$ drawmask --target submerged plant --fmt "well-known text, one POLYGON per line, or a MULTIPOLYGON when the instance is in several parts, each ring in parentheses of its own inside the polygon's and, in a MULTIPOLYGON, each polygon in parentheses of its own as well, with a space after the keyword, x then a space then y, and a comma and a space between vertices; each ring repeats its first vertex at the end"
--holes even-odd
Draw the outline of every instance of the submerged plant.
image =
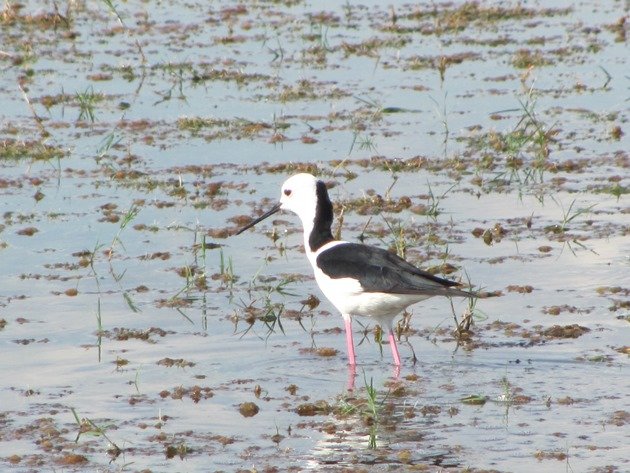
POLYGON ((100 295, 97 299, 97 310, 96 315, 97 325, 97 329, 96 333, 97 337, 98 361, 100 364, 102 357, 102 337, 104 332, 101 308, 101 300, 100 295))
POLYGON ((120 237, 124 229, 136 218, 140 211, 140 207, 136 204, 134 202, 123 216, 120 223, 119 228, 110 245, 109 254, 109 260, 113 255, 115 246, 119 244, 124 248, 124 246, 120 237))
MULTIPOLYGON (((574 244, 583 249, 589 250, 589 248, 580 241, 578 237, 568 234, 569 224, 579 217, 590 213, 596 205, 596 203, 586 207, 575 208, 576 199, 573 199, 567 210, 565 209, 563 203, 552 197, 552 200, 560 206, 562 211, 562 215, 559 223, 546 226, 545 231, 555 239, 563 242, 563 250, 566 245, 575 256, 575 252, 572 246, 574 244)), ((591 252, 595 253, 591 248, 591 252)))
POLYGON ((442 212, 440 208, 441 201, 446 197, 446 195, 458 185, 457 183, 453 184, 440 195, 436 195, 433 191, 431 184, 427 182, 428 191, 429 195, 429 205, 426 214, 428 217, 435 221, 435 220, 442 212))
POLYGON ((452 299, 449 300, 455 324, 455 331, 454 333, 459 345, 460 342, 467 340, 470 336, 470 328, 476 320, 479 321, 487 320, 487 315, 477 308, 477 304, 479 299, 479 293, 481 289, 475 290, 471 284, 471 283, 467 273, 466 275, 472 296, 468 298, 467 306, 462 315, 461 321, 458 319, 452 299))
POLYGON ((74 408, 70 408, 79 429, 79 430, 75 439, 75 443, 77 443, 82 435, 89 435, 97 437, 103 437, 109 444, 108 452, 115 460, 123 451, 106 433, 110 426, 98 426, 95 422, 88 418, 80 418, 74 408))
POLYGON ((112 131, 103 139, 97 148, 96 152, 97 156, 97 160, 103 158, 112 148, 116 146, 122 141, 122 137, 116 135, 115 131, 112 131))
POLYGON ((384 110, 383 106, 379 101, 368 98, 354 96, 355 99, 366 106, 362 107, 353 112, 350 122, 350 128, 353 134, 352 141, 348 153, 349 156, 357 146, 361 150, 377 153, 378 150, 372 135, 368 130, 368 123, 381 121, 384 110))
POLYGON ((373 422, 370 429, 368 440, 368 448, 373 449, 377 447, 376 441, 377 437, 376 435, 378 426, 379 414, 379 405, 377 402, 377 392, 373 385, 373 378, 370 378, 370 381, 368 385, 367 379, 364 372, 364 380, 365 384, 368 413, 371 415, 373 422))
POLYGON ((220 281, 231 291, 235 282, 238 278, 234 272, 232 257, 230 256, 226 260, 222 249, 220 249, 219 276, 220 281))
POLYGON ((578 217, 582 215, 589 214, 596 205, 597 204, 593 204, 587 207, 574 208, 576 201, 574 198, 566 211, 563 205, 554 198, 552 196, 552 200, 559 204, 562 210, 562 218, 560 223, 558 226, 558 233, 564 233, 568 228, 569 223, 570 223, 578 217))
MULTIPOLYGON (((446 158, 448 154, 448 144, 450 135, 450 131, 448 122, 447 99, 448 94, 445 91, 443 103, 441 107, 437 100, 431 96, 430 99, 434 102, 436 114, 439 118, 440 122, 442 126, 442 132, 443 138, 442 142, 443 150, 443 157, 446 158)), ((444 80, 444 75, 445 70, 440 68, 440 72, 441 82, 445 81, 444 80)), ((445 62, 441 62, 445 66, 445 62)))
POLYGON ((94 92, 93 88, 90 86, 82 92, 77 92, 75 96, 78 103, 80 111, 78 121, 86 120, 86 119, 93 123, 95 122, 95 114, 94 110, 97 103, 103 100, 103 94, 94 92))
POLYGON ((539 116, 537 110, 537 95, 532 85, 528 90, 524 98, 518 98, 520 108, 497 111, 494 115, 515 112, 520 112, 520 117, 511 130, 504 132, 492 131, 476 139, 472 140, 472 144, 480 147, 484 154, 478 162, 475 180, 479 183, 483 183, 482 172, 496 167, 495 158, 505 157, 505 169, 495 173, 494 177, 488 181, 488 185, 493 187, 502 185, 516 183, 522 186, 543 183, 545 170, 547 169, 551 145, 557 131, 555 123, 547 126, 539 116))
POLYGON ((116 18, 121 26, 125 26, 122 18, 119 12, 118 13, 117 5, 112 1, 114 0, 101 0, 103 3, 108 9, 116 18))
POLYGON ((364 380, 365 398, 340 398, 336 412, 341 416, 357 416, 369 427, 368 434, 368 449, 377 449, 377 436, 380 424, 380 414, 383 407, 389 396, 389 391, 380 401, 378 398, 378 392, 373 383, 373 377, 368 380, 364 371, 363 376, 364 380))
MULTIPOLYGON (((285 297, 289 296, 293 297, 297 295, 288 291, 288 286, 295 281, 289 274, 278 280, 265 280, 259 276, 262 266, 251 279, 247 291, 249 298, 248 302, 241 300, 241 310, 235 313, 232 319, 235 325, 235 333, 240 333, 243 337, 254 328, 257 322, 262 322, 265 329, 265 336, 260 338, 266 340, 278 329, 284 334, 284 328, 282 324, 282 316, 285 310, 285 303, 277 301, 277 296, 285 297), (249 325, 243 331, 238 332, 238 323, 242 320, 249 325)), ((302 305, 301 312, 307 307, 316 306, 319 302, 308 302, 302 305)))
POLYGON ((54 159, 59 160, 67 155, 67 151, 59 147, 47 144, 43 141, 18 141, 11 139, 5 139, 0 142, 0 160, 10 160, 31 159, 37 161, 48 161, 54 159))

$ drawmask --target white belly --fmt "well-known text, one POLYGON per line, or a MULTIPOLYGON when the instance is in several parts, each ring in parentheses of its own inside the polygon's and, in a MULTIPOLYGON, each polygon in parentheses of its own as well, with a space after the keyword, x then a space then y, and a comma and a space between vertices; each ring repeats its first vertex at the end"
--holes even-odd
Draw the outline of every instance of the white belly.
POLYGON ((343 315, 372 317, 376 319, 382 324, 389 325, 395 316, 410 305, 425 299, 430 296, 422 295, 392 294, 375 292, 364 292, 358 281, 348 278, 332 279, 322 273, 319 269, 315 268, 315 275, 317 283, 326 297, 343 315))

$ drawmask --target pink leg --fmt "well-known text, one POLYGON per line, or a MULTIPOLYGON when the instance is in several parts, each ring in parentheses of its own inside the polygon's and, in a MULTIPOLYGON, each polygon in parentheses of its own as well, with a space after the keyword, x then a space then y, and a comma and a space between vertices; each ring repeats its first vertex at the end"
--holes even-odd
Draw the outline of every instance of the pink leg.
POLYGON ((356 365, 355 356, 353 337, 352 330, 352 322, 350 317, 344 317, 345 327, 348 357, 348 361, 349 365, 354 366, 356 365))
POLYGON ((400 357, 397 346, 396 339, 393 329, 389 328, 389 342, 391 349, 394 361, 395 366, 400 366, 401 364, 400 357))
POLYGON ((348 375, 347 390, 349 391, 353 391, 355 387, 356 370, 356 366, 354 365, 348 365, 348 375))

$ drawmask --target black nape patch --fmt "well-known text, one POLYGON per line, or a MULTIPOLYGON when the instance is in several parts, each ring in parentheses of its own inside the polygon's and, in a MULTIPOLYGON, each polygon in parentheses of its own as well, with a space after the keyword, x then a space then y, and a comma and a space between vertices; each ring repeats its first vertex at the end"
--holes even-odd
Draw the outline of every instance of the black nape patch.
POLYGON ((331 227, 333 220, 333 207, 331 202, 324 182, 318 180, 316 186, 316 192, 317 202, 313 228, 309 237, 309 246, 312 252, 316 251, 328 242, 333 241, 333 237, 331 231, 331 227))

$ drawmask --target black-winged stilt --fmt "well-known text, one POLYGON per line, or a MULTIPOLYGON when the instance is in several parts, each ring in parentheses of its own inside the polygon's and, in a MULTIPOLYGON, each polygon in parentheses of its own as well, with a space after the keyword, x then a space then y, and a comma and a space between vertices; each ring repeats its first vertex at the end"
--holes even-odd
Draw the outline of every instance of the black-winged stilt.
POLYGON ((373 317, 387 333, 395 365, 400 366, 400 357, 393 328, 393 320, 402 311, 410 305, 436 295, 470 297, 474 294, 455 288, 459 283, 437 277, 416 267, 389 251, 376 247, 336 240, 332 237, 333 208, 324 182, 310 174, 302 173, 288 178, 282 186, 280 202, 265 213, 240 229, 235 235, 239 234, 280 210, 289 210, 297 214, 303 225, 305 251, 314 271, 316 281, 322 292, 341 313, 344 318, 349 365, 356 365, 352 328, 352 316, 373 317))

